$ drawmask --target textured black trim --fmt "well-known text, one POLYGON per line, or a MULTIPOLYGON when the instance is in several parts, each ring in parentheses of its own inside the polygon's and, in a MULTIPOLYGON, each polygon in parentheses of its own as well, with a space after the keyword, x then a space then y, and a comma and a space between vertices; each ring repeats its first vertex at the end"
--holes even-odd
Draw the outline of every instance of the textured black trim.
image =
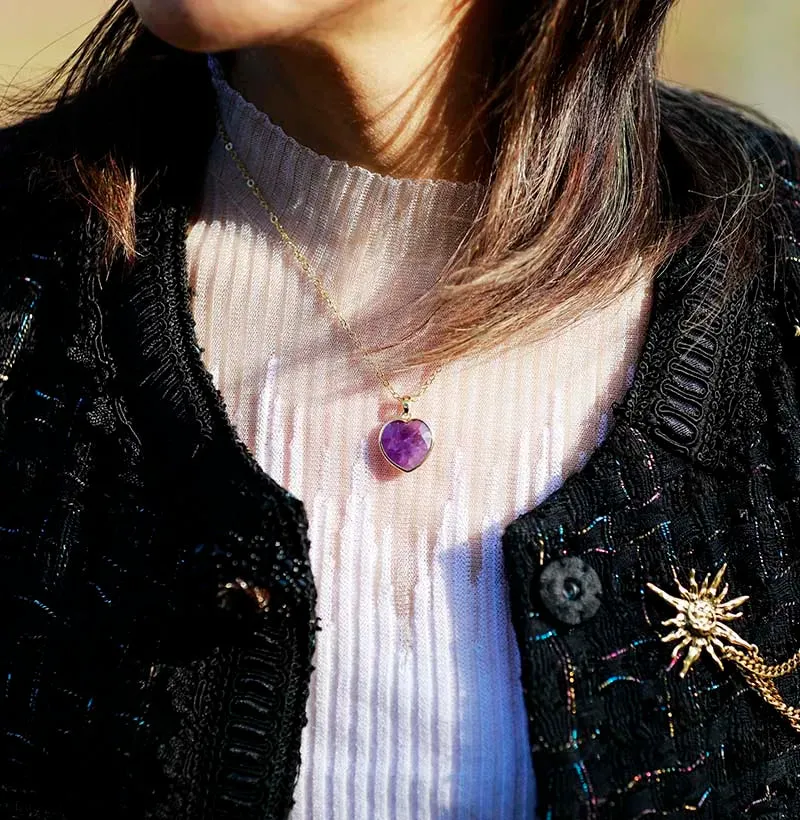
MULTIPOLYGON (((185 254, 188 208, 165 208, 155 213, 144 211, 137 221, 144 253, 141 264, 122 278, 111 322, 115 329, 117 358, 124 373, 122 390, 144 452, 157 457, 148 482, 159 491, 186 549, 178 577, 189 593, 182 606, 206 623, 217 619, 241 647, 223 644, 200 664, 164 668, 163 675, 174 701, 192 706, 166 753, 167 768, 177 773, 176 749, 185 755, 198 735, 205 738, 203 750, 192 752, 193 772, 181 771, 184 799, 196 817, 279 817, 290 796, 299 763, 299 727, 305 720, 305 708, 316 627, 314 615, 315 592, 308 559, 307 521, 302 504, 261 470, 231 426, 223 402, 201 358, 191 311, 185 254), (267 614, 244 614, 240 625, 217 605, 221 589, 238 579, 270 591, 270 605, 267 614), (242 723, 241 710, 248 710, 247 726, 242 723), (199 712, 194 705, 198 699, 207 703, 199 712), (208 681, 215 681, 213 693, 208 691, 208 681)), ((174 793, 164 806, 177 805, 174 793)))

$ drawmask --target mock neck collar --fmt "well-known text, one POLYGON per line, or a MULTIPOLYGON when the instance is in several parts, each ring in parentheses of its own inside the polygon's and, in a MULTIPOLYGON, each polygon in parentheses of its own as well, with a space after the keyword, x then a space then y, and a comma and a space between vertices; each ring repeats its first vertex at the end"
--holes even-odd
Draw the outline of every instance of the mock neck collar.
MULTIPOLYGON (((347 276, 354 277, 353 260, 359 260, 363 277, 386 260, 403 259, 415 283, 422 288, 431 285, 442 268, 457 251, 476 216, 488 186, 479 181, 468 183, 437 179, 393 177, 320 154, 291 137, 270 116, 253 105, 228 83, 220 61, 209 55, 208 67, 220 118, 243 164, 291 236, 309 257, 315 254, 327 270, 340 262, 351 269, 347 276)), ((255 226, 267 226, 268 217, 258 200, 245 187, 242 175, 227 153, 212 148, 206 173, 222 181, 243 217, 255 226)))

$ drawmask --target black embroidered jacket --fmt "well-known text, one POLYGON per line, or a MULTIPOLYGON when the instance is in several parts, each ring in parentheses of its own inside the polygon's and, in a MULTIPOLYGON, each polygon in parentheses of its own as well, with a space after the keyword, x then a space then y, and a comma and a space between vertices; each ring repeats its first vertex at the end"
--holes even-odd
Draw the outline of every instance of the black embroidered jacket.
MULTIPOLYGON (((100 226, 48 192, 47 180, 10 132, 0 138, 0 429, 0 816, 7 818, 169 818, 257 820, 285 817, 291 804, 315 640, 315 591, 309 564, 305 507, 259 468, 237 437, 202 362, 193 329, 184 252, 190 205, 156 184, 143 196, 137 219, 139 260, 125 276, 104 269, 100 226)), ((799 339, 794 338, 800 285, 800 170, 789 146, 774 158, 774 205, 766 212, 772 248, 759 274, 710 317, 697 308, 722 305, 722 270, 691 248, 678 254, 659 272, 648 334, 633 386, 617 410, 614 428, 584 467, 541 505, 520 516, 504 533, 506 568, 519 647, 541 817, 556 820, 627 818, 800 818, 800 735, 729 660, 720 669, 706 651, 681 679, 661 622, 677 614, 647 583, 676 596, 695 568, 701 577, 726 565, 731 598, 749 594, 732 626, 772 664, 800 650, 800 405, 797 392, 799 339)), ((800 706, 799 672, 775 681, 785 703, 800 706)))

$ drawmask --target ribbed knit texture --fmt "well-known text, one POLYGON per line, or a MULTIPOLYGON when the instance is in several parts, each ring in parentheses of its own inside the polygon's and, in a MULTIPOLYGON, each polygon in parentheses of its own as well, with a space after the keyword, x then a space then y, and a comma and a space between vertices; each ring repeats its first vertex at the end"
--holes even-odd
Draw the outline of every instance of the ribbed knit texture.
MULTIPOLYGON (((377 447, 377 430, 399 410, 292 257, 218 140, 210 155, 202 210, 187 239, 195 316, 204 358, 226 400, 232 421, 264 470, 306 504, 321 623, 292 820, 522 819, 534 816, 535 793, 516 642, 509 620, 500 538, 505 524, 550 494, 605 436, 612 402, 624 395, 642 342, 650 305, 650 284, 646 279, 611 306, 545 342, 522 344, 488 359, 464 359, 447 365, 412 411, 431 425, 436 443, 428 459, 416 472, 401 474, 384 463, 377 447)), ((406 316, 413 298, 428 288, 463 238, 482 193, 481 185, 390 178, 323 157, 298 144, 216 75, 215 82, 224 121, 239 154, 365 344, 391 339, 396 317, 406 316)), ((416 393, 429 368, 402 373, 393 383, 400 392, 416 393)))

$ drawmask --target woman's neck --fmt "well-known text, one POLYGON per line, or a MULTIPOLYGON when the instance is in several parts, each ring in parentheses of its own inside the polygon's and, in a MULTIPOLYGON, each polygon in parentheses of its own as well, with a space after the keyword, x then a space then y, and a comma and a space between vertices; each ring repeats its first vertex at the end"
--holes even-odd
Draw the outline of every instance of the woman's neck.
POLYGON ((317 152, 379 173, 407 177, 426 177, 470 181, 480 178, 488 171, 490 149, 484 132, 474 125, 475 115, 484 98, 491 62, 493 18, 490 12, 491 0, 462 0, 454 5, 452 0, 409 0, 403 14, 397 14, 397 5, 375 1, 368 9, 341 16, 326 27, 284 43, 235 51, 229 77, 232 86, 297 140, 317 152))

